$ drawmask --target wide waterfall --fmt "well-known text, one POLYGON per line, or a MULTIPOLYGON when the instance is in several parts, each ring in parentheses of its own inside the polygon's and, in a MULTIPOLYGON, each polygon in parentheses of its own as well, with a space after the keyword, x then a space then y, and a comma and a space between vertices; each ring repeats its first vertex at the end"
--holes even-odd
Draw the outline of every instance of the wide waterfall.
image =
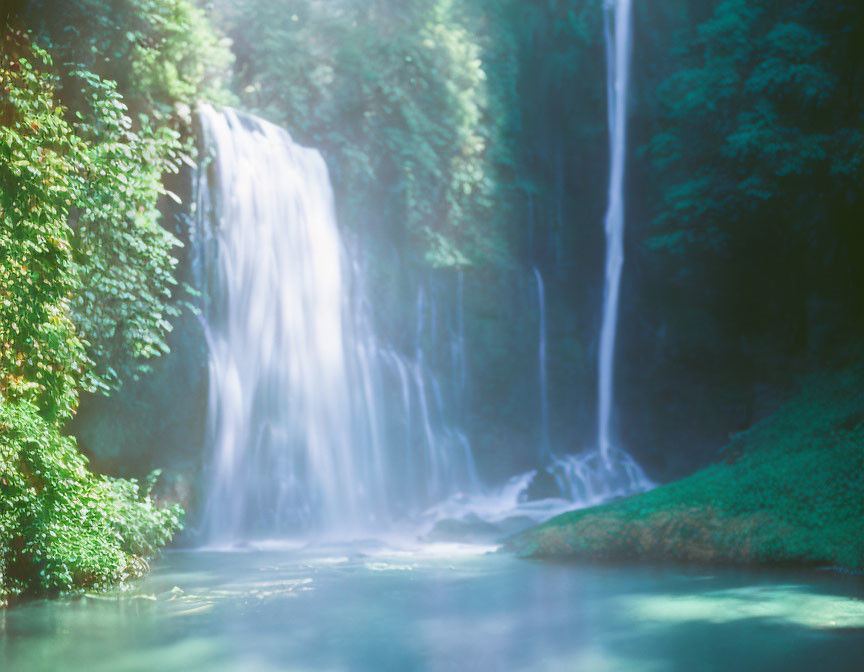
MULTIPOLYGON (((410 358, 377 336, 363 289, 362 264, 348 254, 337 225, 328 170, 320 153, 294 144, 287 132, 263 120, 231 110, 219 112, 204 106, 199 114, 206 157, 199 175, 196 230, 203 322, 209 348, 208 442, 213 456, 204 525, 205 540, 215 545, 227 545, 300 533, 357 534, 419 512, 452 495, 475 492, 479 487, 470 446, 463 432, 449 422, 446 402, 427 364, 423 346, 425 311, 422 286, 418 298, 416 346, 410 358)), ((464 349, 456 342, 453 362, 464 367, 464 349)))
MULTIPOLYGON (((451 517, 478 516, 488 521, 522 516, 541 519, 562 510, 593 504, 650 487, 639 466, 621 450, 610 451, 607 427, 597 450, 579 456, 554 452, 549 432, 546 291, 540 271, 534 269, 539 313, 538 352, 541 439, 537 465, 546 471, 546 486, 532 485, 537 472, 520 475, 501 487, 481 487, 467 433, 461 427, 470 387, 465 343, 463 274, 409 280, 415 291, 413 314, 403 326, 399 346, 379 335, 369 295, 361 240, 340 234, 326 165, 319 152, 295 144, 285 130, 258 118, 229 109, 219 112, 205 106, 199 112, 204 159, 199 174, 193 243, 203 325, 209 350, 208 444, 211 454, 203 529, 204 541, 219 547, 311 534, 343 537, 381 532, 451 517)), ((611 395, 610 320, 613 340, 621 257, 623 139, 623 101, 620 95, 613 101, 613 162, 619 172, 607 223, 611 252, 617 255, 606 296, 601 384, 602 394, 611 395)))

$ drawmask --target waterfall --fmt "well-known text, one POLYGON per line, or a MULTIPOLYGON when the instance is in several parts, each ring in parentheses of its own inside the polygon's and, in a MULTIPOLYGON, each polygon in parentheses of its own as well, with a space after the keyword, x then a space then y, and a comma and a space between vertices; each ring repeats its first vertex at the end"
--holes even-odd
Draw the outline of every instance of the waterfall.
POLYGON ((538 367, 540 390, 540 406, 541 434, 540 457, 545 462, 551 455, 549 423, 548 381, 546 347, 547 340, 546 327, 545 289, 540 271, 535 267, 533 271, 536 280, 539 312, 538 359, 538 367))
MULTIPOLYGON (((581 455, 554 456, 546 471, 553 477, 561 496, 581 507, 595 505, 616 497, 623 496, 650 489, 653 485, 636 462, 624 451, 613 445, 611 438, 611 420, 613 400, 614 356, 623 255, 624 211, 624 182, 626 158, 627 105, 630 60, 632 48, 631 0, 606 0, 604 6, 604 21, 607 63, 608 122, 610 143, 610 164, 608 206, 604 222, 606 237, 606 255, 603 312, 600 339, 598 374, 598 423, 596 449, 581 455)), ((541 279, 535 268, 539 286, 541 279)), ((545 353, 541 350, 541 359, 545 359, 545 353)))
POLYGON ((582 456, 551 454, 549 427, 546 297, 542 274, 534 268, 539 310, 538 363, 542 441, 538 458, 548 484, 557 485, 558 494, 546 494, 548 506, 524 500, 536 472, 517 476, 499 490, 481 488, 469 439, 461 427, 469 384, 464 325, 465 278, 459 273, 408 281, 416 296, 411 324, 400 324, 398 345, 379 334, 369 294, 362 245, 339 232, 326 163, 317 151, 296 145, 285 130, 251 115, 203 106, 199 113, 204 158, 198 176, 193 268, 201 294, 201 319, 209 350, 207 443, 211 454, 202 533, 211 545, 228 546, 302 534, 350 536, 391 529, 399 524, 457 512, 507 516, 517 511, 531 516, 595 503, 651 487, 636 463, 610 441, 614 347, 623 251, 626 103, 630 42, 630 0, 606 5, 611 166, 608 210, 606 280, 600 350, 598 449, 582 456))
POLYGON ((476 492, 479 486, 471 448, 465 434, 449 419, 452 415, 422 346, 427 309, 422 289, 418 297, 416 345, 410 357, 376 334, 360 263, 343 242, 337 223, 327 168, 319 152, 294 144, 287 132, 263 120, 228 109, 220 113, 204 105, 199 113, 205 155, 199 175, 195 240, 195 268, 202 294, 202 321, 209 349, 208 445, 212 454, 203 533, 210 544, 223 546, 302 533, 353 534, 381 528, 456 494, 476 492))
POLYGON ((632 46, 631 0, 606 0, 604 10, 607 69, 608 122, 610 139, 610 162, 608 208, 605 217, 606 249, 605 277, 602 324, 600 338, 598 385, 598 448, 605 462, 609 463, 611 446, 610 431, 613 399, 614 359, 621 275, 624 258, 623 237, 625 218, 624 185, 627 133, 627 109, 630 65, 632 46))

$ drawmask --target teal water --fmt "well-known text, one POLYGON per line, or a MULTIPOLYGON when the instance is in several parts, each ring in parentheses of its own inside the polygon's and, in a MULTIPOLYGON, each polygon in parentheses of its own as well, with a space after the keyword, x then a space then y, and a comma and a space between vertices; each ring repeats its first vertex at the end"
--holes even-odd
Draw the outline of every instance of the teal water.
POLYGON ((25 603, 0 613, 0 671, 124 672, 129 671, 419 670, 682 671, 780 670, 784 672, 864 670, 864 583, 861 578, 822 573, 699 571, 637 567, 589 567, 518 560, 505 555, 478 554, 463 547, 435 546, 401 549, 371 543, 311 548, 278 548, 241 552, 172 552, 160 561, 151 576, 122 594, 25 603))

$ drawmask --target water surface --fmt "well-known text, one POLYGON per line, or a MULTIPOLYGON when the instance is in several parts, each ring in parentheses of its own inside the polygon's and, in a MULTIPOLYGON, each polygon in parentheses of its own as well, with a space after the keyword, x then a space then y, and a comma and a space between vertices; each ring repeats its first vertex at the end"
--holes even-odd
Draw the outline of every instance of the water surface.
POLYGON ((595 567, 539 563, 457 546, 394 547, 370 542, 350 545, 281 547, 235 552, 170 552, 150 576, 123 594, 27 603, 0 613, 0 670, 116 672, 132 671, 415 670, 709 671, 748 670, 861 670, 864 659, 864 583, 861 578, 824 573, 701 571, 639 567, 595 567))

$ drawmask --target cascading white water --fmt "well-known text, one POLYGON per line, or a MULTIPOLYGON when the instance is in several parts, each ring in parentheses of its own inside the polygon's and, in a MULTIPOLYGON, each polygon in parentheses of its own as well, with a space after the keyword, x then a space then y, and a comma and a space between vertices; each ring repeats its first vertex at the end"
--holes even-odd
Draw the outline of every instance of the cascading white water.
POLYGON ((609 463, 611 446, 610 430, 613 400, 614 360, 621 276, 624 258, 623 237, 625 220, 624 183, 626 159, 627 125, 627 109, 631 53, 632 49, 631 0, 606 0, 604 10, 607 63, 607 103, 610 140, 610 162, 608 207, 605 218, 606 248, 605 278, 602 325, 600 337, 598 385, 598 448, 605 462, 609 463))
POLYGON ((204 327, 210 351, 208 439, 213 455, 204 525, 206 538, 212 545, 228 545, 306 532, 347 535, 379 530, 402 518, 463 513, 502 517, 523 513, 540 519, 555 512, 646 489, 651 485, 633 459, 611 445, 610 428, 615 337, 623 251, 626 110, 630 46, 630 0, 606 4, 611 165, 608 210, 606 217, 607 256, 600 358, 597 450, 581 456, 554 457, 549 446, 545 286, 535 268, 540 316, 538 359, 543 439, 540 462, 557 485, 560 496, 541 504, 523 501, 536 471, 514 478, 503 489, 481 489, 468 437, 453 420, 461 414, 467 383, 463 314, 464 278, 456 275, 456 313, 439 309, 433 286, 418 285, 414 347, 411 356, 376 335, 359 255, 347 253, 339 234, 326 165, 318 152, 297 146, 284 130, 257 118, 229 110, 217 112, 205 106, 200 112, 203 143, 212 160, 199 178, 196 239, 204 327), (442 331, 450 346, 451 385, 439 385, 425 343, 441 341, 442 331))
POLYGON ((357 259, 349 259, 339 235, 326 165, 319 152, 296 145, 285 131, 251 115, 202 107, 199 114, 204 145, 212 160, 200 173, 197 209, 197 265, 204 297, 202 319, 209 346, 208 438, 213 457, 205 517, 205 537, 212 545, 228 545, 304 532, 356 534, 421 510, 453 494, 475 492, 479 487, 471 449, 463 432, 448 423, 447 411, 425 358, 422 344, 424 308, 419 305, 417 346, 413 358, 407 358, 375 335, 357 259))

